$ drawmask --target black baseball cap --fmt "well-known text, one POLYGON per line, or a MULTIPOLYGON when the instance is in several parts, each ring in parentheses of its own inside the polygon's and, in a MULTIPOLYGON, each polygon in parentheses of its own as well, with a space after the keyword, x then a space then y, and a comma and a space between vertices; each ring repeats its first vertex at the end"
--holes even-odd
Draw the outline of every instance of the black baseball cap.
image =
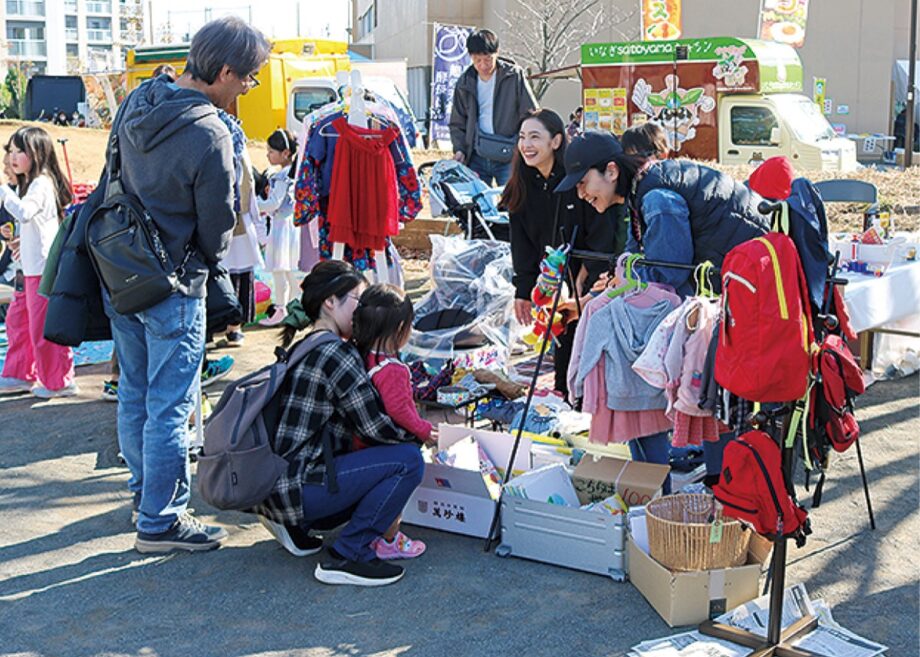
POLYGON ((554 191, 558 193, 570 190, 582 179, 591 167, 612 160, 614 156, 622 154, 623 150, 617 138, 612 133, 601 131, 587 131, 582 135, 576 137, 567 145, 564 160, 565 176, 554 191))

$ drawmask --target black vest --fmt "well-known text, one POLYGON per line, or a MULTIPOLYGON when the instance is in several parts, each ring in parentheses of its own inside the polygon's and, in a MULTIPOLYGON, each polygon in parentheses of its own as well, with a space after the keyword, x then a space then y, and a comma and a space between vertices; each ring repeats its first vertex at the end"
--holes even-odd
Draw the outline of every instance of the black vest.
POLYGON ((636 209, 641 234, 645 229, 645 222, 642 216, 642 198, 650 191, 663 188, 679 194, 686 202, 690 213, 689 219, 694 249, 694 265, 710 260, 716 267, 720 267, 724 257, 731 249, 741 243, 765 234, 770 229, 770 218, 759 213, 756 206, 763 199, 747 187, 721 172, 690 160, 681 159, 657 162, 651 165, 636 187, 631 206, 636 209))

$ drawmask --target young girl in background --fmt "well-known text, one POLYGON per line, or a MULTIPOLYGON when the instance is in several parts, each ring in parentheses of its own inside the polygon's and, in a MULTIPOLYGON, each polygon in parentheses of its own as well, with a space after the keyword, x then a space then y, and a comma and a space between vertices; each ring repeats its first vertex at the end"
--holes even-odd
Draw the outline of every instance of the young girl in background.
MULTIPOLYGON (((409 340, 414 318, 414 310, 411 301, 400 288, 387 284, 370 285, 362 294, 353 316, 353 340, 365 362, 371 381, 382 399, 385 412, 397 426, 414 435, 419 441, 427 443, 432 440, 433 426, 420 417, 414 402, 409 368, 399 360, 399 352, 409 340)), ((424 553, 426 546, 420 541, 410 539, 399 530, 399 517, 387 532, 372 545, 381 560, 412 558, 424 553)), ((354 449, 364 448, 356 438, 354 449)))
POLYGON ((48 398, 72 396, 78 392, 74 379, 74 363, 71 349, 45 340, 43 332, 48 300, 37 293, 48 253, 64 215, 64 209, 72 200, 70 188, 59 167, 51 138, 44 129, 37 127, 24 127, 15 132, 9 145, 9 165, 16 178, 17 187, 15 192, 6 185, 0 185, 0 203, 15 220, 20 238, 20 257, 24 279, 23 289, 16 291, 6 319, 9 348, 0 379, 0 393, 27 391, 40 398, 48 398))
POLYGON ((299 291, 297 274, 300 251, 300 237, 293 224, 295 170, 293 161, 297 148, 296 138, 287 130, 278 129, 267 138, 267 156, 270 164, 281 168, 269 177, 268 199, 257 198, 259 212, 269 218, 270 225, 265 252, 265 263, 273 278, 273 312, 259 323, 264 326, 275 326, 283 320, 286 314, 285 308, 288 302, 297 296, 299 291))

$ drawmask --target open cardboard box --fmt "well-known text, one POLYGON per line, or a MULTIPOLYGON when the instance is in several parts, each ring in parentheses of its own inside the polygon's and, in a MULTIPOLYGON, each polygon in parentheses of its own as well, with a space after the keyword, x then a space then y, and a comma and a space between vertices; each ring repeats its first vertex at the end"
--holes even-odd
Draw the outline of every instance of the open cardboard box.
POLYGON ((660 494, 660 490, 671 468, 667 466, 608 457, 594 457, 586 454, 574 471, 572 479, 581 504, 585 504, 602 500, 618 492, 628 506, 640 506, 646 504, 660 494))
POLYGON ((762 536, 754 534, 750 542, 746 564, 738 567, 706 571, 687 572, 671 571, 652 558, 631 534, 628 540, 628 559, 629 579, 670 627, 695 625, 718 616, 757 597, 761 572, 771 553, 772 543, 762 536))
MULTIPOLYGON (((407 523, 482 538, 487 537, 498 500, 492 498, 480 472, 460 469, 444 465, 427 463, 422 482, 409 499, 403 513, 402 521, 407 523)), ((498 470, 502 471, 507 467, 514 441, 514 435, 452 425, 442 424, 438 430, 438 448, 442 451, 470 435, 474 437, 498 470)), ((522 438, 515 460, 513 472, 522 472, 530 469, 531 440, 522 438)))

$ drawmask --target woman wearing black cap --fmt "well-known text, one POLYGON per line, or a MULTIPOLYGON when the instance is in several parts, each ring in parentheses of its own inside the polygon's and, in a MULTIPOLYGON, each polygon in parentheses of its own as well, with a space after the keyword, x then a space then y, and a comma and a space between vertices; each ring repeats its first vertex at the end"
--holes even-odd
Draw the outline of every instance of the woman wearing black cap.
MULTIPOLYGON (((521 325, 531 325, 531 296, 547 246, 555 247, 571 237, 573 227, 577 226, 576 248, 619 254, 625 246, 626 234, 623 208, 616 208, 599 215, 572 190, 562 194, 554 194, 553 190, 563 178, 566 147, 565 126, 560 116, 551 110, 539 109, 531 112, 521 121, 518 132, 518 147, 513 157, 511 174, 501 200, 502 207, 509 211, 515 292, 515 316, 521 325)), ((575 326, 571 325, 561 338, 555 354, 556 390, 567 394, 566 376, 575 326)), ((591 286, 606 267, 605 263, 572 261, 572 267, 580 294, 591 286)))
MULTIPOLYGON (((760 197, 724 173, 687 159, 660 161, 647 154, 627 156, 612 134, 591 131, 572 141, 565 157, 566 176, 557 188, 557 192, 576 190, 579 197, 602 213, 614 206, 627 206, 630 213, 630 236, 627 251, 642 252, 650 259, 685 264, 699 264, 708 260, 718 267, 729 250, 741 243, 764 234, 769 228, 769 218, 760 214, 757 208, 760 197)), ((685 297, 692 293, 690 270, 647 267, 636 273, 647 280, 668 284, 685 297)))

